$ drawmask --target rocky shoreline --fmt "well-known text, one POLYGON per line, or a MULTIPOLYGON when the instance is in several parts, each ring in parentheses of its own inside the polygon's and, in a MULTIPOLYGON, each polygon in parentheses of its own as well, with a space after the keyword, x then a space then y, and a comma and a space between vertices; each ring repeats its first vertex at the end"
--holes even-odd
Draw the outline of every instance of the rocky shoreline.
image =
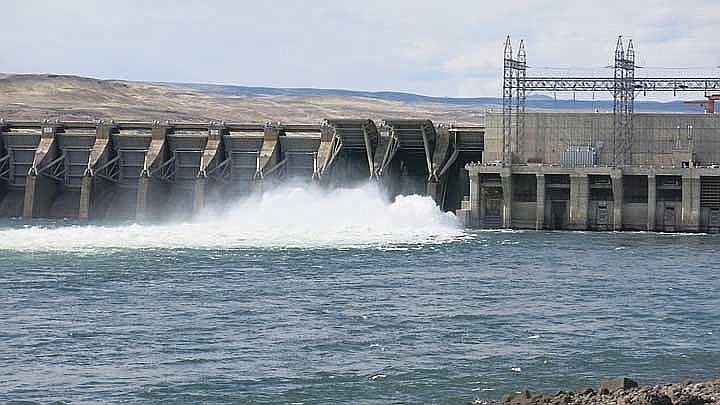
POLYGON ((589 388, 573 392, 565 392, 561 391, 553 394, 540 394, 534 395, 527 390, 504 396, 500 401, 490 402, 476 402, 476 404, 519 405, 551 404, 555 405, 566 404, 581 405, 590 404, 597 405, 601 404, 626 405, 687 405, 720 404, 720 380, 713 380, 695 383, 688 381, 669 384, 640 386, 634 381, 627 378, 618 378, 602 382, 598 389, 589 388))

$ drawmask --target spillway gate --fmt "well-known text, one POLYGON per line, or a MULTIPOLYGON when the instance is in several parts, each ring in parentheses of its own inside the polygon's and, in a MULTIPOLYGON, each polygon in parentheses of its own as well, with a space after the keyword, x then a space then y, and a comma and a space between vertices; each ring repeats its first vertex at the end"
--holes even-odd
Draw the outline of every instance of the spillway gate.
POLYGON ((208 202, 226 201, 289 181, 313 181, 333 187, 371 180, 381 182, 390 194, 417 193, 431 195, 445 209, 457 209, 467 188, 467 172, 462 169, 467 162, 481 160, 484 127, 457 128, 434 125, 430 120, 384 120, 379 127, 370 119, 328 119, 315 126, 274 123, 246 124, 220 122, 200 123, 95 121, 91 122, 31 121, 0 121, 0 217, 106 219, 136 219, 161 218, 170 214, 188 216, 205 208, 208 202))

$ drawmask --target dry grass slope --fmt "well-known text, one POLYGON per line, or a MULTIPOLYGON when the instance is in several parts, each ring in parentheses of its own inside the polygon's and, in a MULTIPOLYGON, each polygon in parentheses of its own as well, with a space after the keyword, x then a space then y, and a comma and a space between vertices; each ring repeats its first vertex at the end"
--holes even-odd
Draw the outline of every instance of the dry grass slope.
POLYGON ((415 118, 430 119, 438 123, 465 125, 480 125, 483 108, 476 106, 462 106, 437 103, 407 103, 358 97, 314 96, 247 96, 231 97, 211 95, 196 91, 166 85, 112 80, 101 80, 74 76, 54 75, 0 75, 0 116, 9 120, 36 120, 41 119, 80 120, 98 119, 196 121, 256 122, 277 121, 288 123, 316 123, 325 118, 369 118, 377 120, 392 118, 415 118))

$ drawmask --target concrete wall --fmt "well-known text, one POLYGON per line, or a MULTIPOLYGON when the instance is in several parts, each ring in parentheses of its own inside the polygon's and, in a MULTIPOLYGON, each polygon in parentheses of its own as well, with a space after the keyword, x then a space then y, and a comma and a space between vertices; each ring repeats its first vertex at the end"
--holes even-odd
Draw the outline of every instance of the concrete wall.
POLYGON ((624 230, 640 231, 644 231, 648 230, 647 224, 648 208, 648 203, 623 203, 622 216, 623 214, 622 222, 624 230))
POLYGON ((536 224, 537 202, 512 202, 512 227, 519 229, 534 229, 536 224))
MULTIPOLYGON (((460 217, 469 218, 472 224, 484 224, 486 197, 482 192, 482 178, 489 176, 535 175, 538 179, 536 228, 584 230, 640 230, 678 232, 720 232, 720 115, 692 114, 635 114, 629 154, 625 154, 621 147, 625 140, 613 139, 613 115, 606 113, 525 113, 524 136, 518 137, 513 120, 512 134, 509 139, 510 159, 505 156, 501 113, 490 113, 486 117, 485 147, 482 164, 467 164, 470 181, 469 200, 460 211, 460 217), (560 155, 570 146, 588 146, 597 150, 597 163, 586 166, 561 167, 560 155), (569 179, 568 184, 557 179, 569 179)), ((499 226, 530 228, 531 205, 519 200, 516 194, 505 206, 511 207, 512 223, 499 226)))
MULTIPOLYGON (((630 165, 655 166, 680 166, 678 151, 693 150, 700 165, 720 164, 720 115, 694 114, 661 114, 635 114, 630 165), (692 140, 687 140, 690 133, 692 140), (693 126, 690 132, 688 126, 693 126)), ((593 146, 599 151, 599 165, 608 165, 612 163, 613 151, 613 115, 606 113, 544 113, 525 113, 525 136, 518 138, 514 126, 510 142, 513 163, 525 163, 529 161, 538 161, 552 165, 560 163, 560 153, 570 145, 593 146)), ((486 116, 485 152, 483 162, 503 161, 502 114, 491 113, 486 116)))
POLYGON ((458 216, 466 220, 469 226, 533 229, 565 229, 570 230, 700 232, 720 233, 720 168, 654 168, 628 167, 623 169, 606 167, 565 168, 545 165, 509 166, 467 164, 470 180, 469 199, 458 212, 458 216), (534 177, 536 181, 535 202, 527 193, 534 177), (634 187, 648 188, 638 193, 630 193, 634 187), (498 212, 502 212, 502 217, 498 221, 498 212))

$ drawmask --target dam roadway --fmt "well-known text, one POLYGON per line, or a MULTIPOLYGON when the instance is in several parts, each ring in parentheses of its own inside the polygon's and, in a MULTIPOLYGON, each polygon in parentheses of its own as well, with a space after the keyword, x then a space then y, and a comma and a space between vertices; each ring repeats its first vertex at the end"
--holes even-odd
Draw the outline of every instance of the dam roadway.
POLYGON ((382 182, 391 194, 414 193, 430 195, 445 210, 459 209, 469 181, 464 167, 467 163, 482 160, 484 128, 435 125, 430 120, 386 120, 378 124, 368 119, 328 119, 318 125, 204 123, 86 121, 82 122, 40 121, 0 121, 0 217, 103 219, 159 219, 169 215, 187 217, 201 210, 211 201, 223 201, 252 193, 294 179, 313 181, 331 186, 371 180, 382 182))

